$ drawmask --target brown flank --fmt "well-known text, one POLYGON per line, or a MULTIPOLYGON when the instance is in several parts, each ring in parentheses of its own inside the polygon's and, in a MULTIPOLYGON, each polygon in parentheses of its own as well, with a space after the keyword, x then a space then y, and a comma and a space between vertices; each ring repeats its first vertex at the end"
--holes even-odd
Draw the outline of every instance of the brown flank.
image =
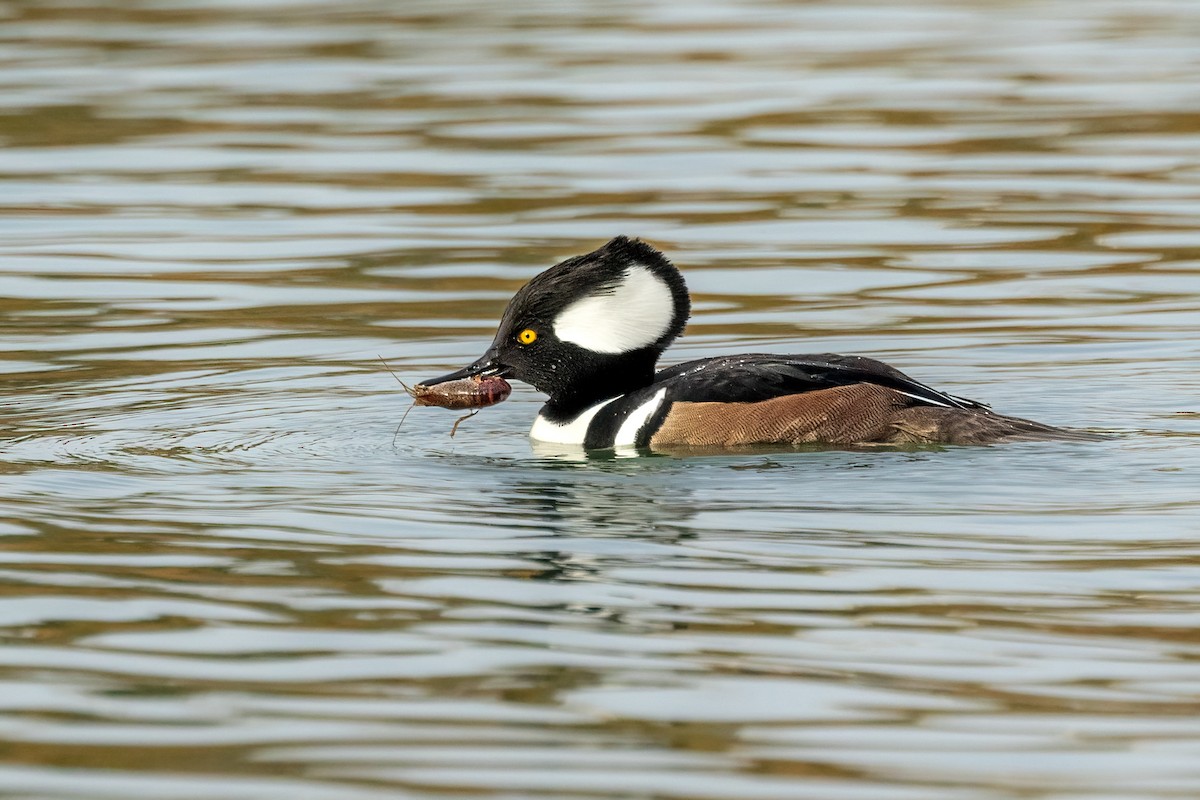
POLYGON ((963 445, 1062 439, 1091 439, 1095 436, 977 409, 912 406, 912 399, 888 388, 870 384, 855 384, 749 403, 677 402, 672 405, 662 425, 649 441, 652 448, 692 447, 723 447, 772 443, 848 445, 855 444, 942 444, 963 445))

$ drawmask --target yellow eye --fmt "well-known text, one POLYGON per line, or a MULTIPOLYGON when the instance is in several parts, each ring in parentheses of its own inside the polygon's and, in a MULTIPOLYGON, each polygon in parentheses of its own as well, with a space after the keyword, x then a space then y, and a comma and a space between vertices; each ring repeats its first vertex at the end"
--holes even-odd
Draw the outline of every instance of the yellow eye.
POLYGON ((528 328, 523 330, 518 334, 517 338, 520 343, 526 345, 532 344, 538 338, 538 333, 532 329, 528 328))

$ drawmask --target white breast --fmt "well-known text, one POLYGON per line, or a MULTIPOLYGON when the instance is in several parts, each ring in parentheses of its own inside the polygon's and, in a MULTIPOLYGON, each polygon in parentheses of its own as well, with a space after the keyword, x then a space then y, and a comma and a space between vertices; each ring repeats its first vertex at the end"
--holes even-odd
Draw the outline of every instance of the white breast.
MULTIPOLYGON (((611 398, 586 409, 570 421, 563 423, 555 423, 538 414, 530 432, 531 438, 542 442, 580 446, 584 444, 589 426, 599 411, 619 398, 611 398)), ((626 447, 635 445, 638 432, 658 409, 665 398, 666 389, 662 388, 649 399, 629 412, 621 423, 612 442, 612 447, 626 447)))
POLYGON ((530 431, 531 438, 545 442, 561 444, 583 445, 590 422, 602 408, 613 402, 617 398, 611 398, 586 409, 574 418, 564 423, 551 422, 539 413, 530 431))

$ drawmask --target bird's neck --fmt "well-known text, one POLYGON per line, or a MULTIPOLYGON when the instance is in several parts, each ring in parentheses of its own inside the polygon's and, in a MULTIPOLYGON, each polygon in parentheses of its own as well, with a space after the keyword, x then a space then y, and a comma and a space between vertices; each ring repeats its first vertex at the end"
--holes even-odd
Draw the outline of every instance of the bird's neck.
POLYGON ((653 383, 658 352, 621 359, 599 370, 589 371, 587 375, 569 383, 552 393, 541 411, 541 415, 551 422, 563 423, 574 419, 583 411, 601 402, 645 387, 653 383))

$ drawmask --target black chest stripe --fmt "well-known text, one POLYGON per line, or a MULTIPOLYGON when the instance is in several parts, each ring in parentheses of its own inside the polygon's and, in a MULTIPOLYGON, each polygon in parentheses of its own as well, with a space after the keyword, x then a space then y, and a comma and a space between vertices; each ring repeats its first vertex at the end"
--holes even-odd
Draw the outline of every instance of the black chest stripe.
POLYGON ((669 392, 659 404, 655 411, 649 418, 639 431, 635 445, 640 448, 648 447, 653 436, 663 424, 670 412, 673 403, 669 392))
MULTIPOLYGON (((590 423, 584 441, 584 447, 588 449, 608 449, 613 447, 618 433, 631 414, 653 399, 654 395, 664 387, 660 385, 652 385, 620 397, 600 410, 590 423)), ((669 391, 649 419, 640 428, 634 446, 641 447, 647 446, 650 438, 662 423, 671 404, 669 391)))

